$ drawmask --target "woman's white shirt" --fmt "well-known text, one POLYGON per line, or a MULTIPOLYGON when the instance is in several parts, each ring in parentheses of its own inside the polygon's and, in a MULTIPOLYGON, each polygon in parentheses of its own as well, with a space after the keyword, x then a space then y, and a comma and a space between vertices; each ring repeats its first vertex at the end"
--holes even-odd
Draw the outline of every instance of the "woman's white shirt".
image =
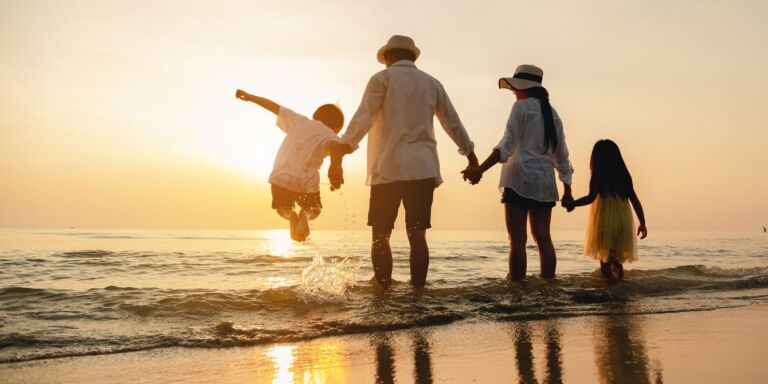
POLYGON ((514 102, 506 127, 504 136, 495 148, 500 152, 502 167, 499 188, 509 187, 521 196, 543 202, 551 202, 558 201, 559 197, 554 172, 556 168, 560 181, 570 186, 573 172, 565 139, 562 122, 554 109, 552 109, 557 136, 557 147, 554 151, 551 147, 545 152, 545 128, 539 100, 534 98, 528 98, 514 102))

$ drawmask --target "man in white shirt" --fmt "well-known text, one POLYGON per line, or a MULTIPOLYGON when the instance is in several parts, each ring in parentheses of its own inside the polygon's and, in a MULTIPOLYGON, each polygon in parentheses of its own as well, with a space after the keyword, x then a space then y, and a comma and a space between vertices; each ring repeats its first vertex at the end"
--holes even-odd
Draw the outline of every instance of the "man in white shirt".
POLYGON ((331 148, 331 164, 329 178, 334 189, 343 183, 342 156, 355 149, 364 136, 368 134, 367 167, 367 185, 371 186, 368 225, 372 227, 372 260, 376 279, 383 288, 391 286, 392 257, 389 241, 401 201, 405 208, 407 233, 411 249, 410 256, 411 284, 418 289, 425 285, 429 260, 429 254, 425 233, 431 226, 431 208, 434 189, 442 183, 432 117, 436 116, 444 129, 459 148, 459 153, 469 158, 469 167, 477 165, 474 146, 440 82, 416 67, 414 63, 420 52, 410 37, 395 35, 377 52, 378 61, 388 67, 371 77, 358 109, 341 139, 341 146, 331 148))

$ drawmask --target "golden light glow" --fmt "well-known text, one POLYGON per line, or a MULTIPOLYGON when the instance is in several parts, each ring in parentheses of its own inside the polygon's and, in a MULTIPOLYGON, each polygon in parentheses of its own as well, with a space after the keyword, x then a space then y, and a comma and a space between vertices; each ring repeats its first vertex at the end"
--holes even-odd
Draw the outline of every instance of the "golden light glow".
POLYGON ((346 367, 348 363, 343 341, 336 339, 325 340, 321 339, 297 345, 279 345, 269 348, 265 354, 272 362, 275 369, 272 379, 272 384, 283 383, 301 383, 308 384, 341 383, 348 381, 346 367))
MULTIPOLYGON (((270 255, 274 256, 289 257, 293 256, 293 249, 294 243, 290 236, 289 230, 271 230, 266 232, 268 237, 268 246, 270 255)), ((288 224, 286 221, 286 227, 288 224)))
POLYGON ((266 281, 266 285, 271 289, 282 287, 290 286, 296 283, 295 282, 295 281, 287 278, 281 277, 269 277, 266 281))
MULTIPOLYGON (((589 7, 563 2, 529 2, 523 7, 508 1, 496 0, 484 7, 441 7, 438 1, 427 1, 392 24, 389 18, 370 18, 394 10, 390 2, 357 2, 355 6, 329 7, 317 2, 238 2, 235 7, 207 1, 191 7, 182 2, 159 7, 150 2, 133 4, 129 13, 120 12, 111 2, 0 1, 0 186, 0 227, 197 228, 286 228, 270 209, 267 178, 284 133, 276 127, 274 114, 233 97, 237 88, 268 98, 307 116, 320 104, 339 102, 349 123, 371 75, 385 68, 375 60, 375 51, 394 33, 410 34, 423 51, 416 64, 442 82, 483 159, 501 138, 514 96, 495 87, 496 79, 513 71, 524 55, 543 68, 554 106, 564 121, 574 172, 574 194, 588 192, 590 150, 596 139, 611 138, 619 144, 641 198, 658 229, 745 229, 765 226, 764 177, 763 145, 768 138, 757 104, 766 81, 764 40, 768 27, 759 16, 768 11, 768 2, 738 2, 726 6, 690 1, 677 2, 661 9, 650 9, 639 2, 612 2, 610 6, 589 7), (554 26, 537 36, 541 44, 499 49, 490 36, 515 36, 522 30, 536 30, 543 23, 554 26), (711 75, 742 67, 748 83, 711 75), (702 211, 701 205, 727 196, 737 190, 740 198, 702 211), (664 69, 675 81, 658 81, 658 57, 665 57, 664 69), (505 15, 511 12, 540 16, 509 23, 505 15), (711 88, 726 88, 738 98, 712 97, 711 88), (461 32, 451 28, 458 21, 470 23, 461 32), (614 28, 608 19, 632 29, 614 28), (692 199, 689 193, 693 187, 702 192, 692 199), (40 90, 45 90, 46 100, 42 105, 40 90), (423 17, 437 13, 427 24, 423 17)), ((477 187, 462 182, 459 171, 467 165, 448 136, 435 124, 443 183, 435 196, 433 224, 436 229, 504 229, 498 205, 498 166, 491 170, 477 187)), ((345 228, 344 205, 348 205, 361 217, 368 209, 368 189, 364 187, 367 145, 345 158, 345 202, 336 194, 323 194, 324 213, 316 220, 317 229, 345 228)), ((569 214, 560 209, 553 211, 553 229, 581 229, 586 221, 585 209, 569 214)), ((367 229, 363 219, 355 227, 367 229)))
POLYGON ((275 368, 275 373, 272 382, 274 384, 290 384, 294 382, 294 378, 293 365, 295 357, 296 346, 275 345, 266 352, 266 356, 271 359, 275 368))

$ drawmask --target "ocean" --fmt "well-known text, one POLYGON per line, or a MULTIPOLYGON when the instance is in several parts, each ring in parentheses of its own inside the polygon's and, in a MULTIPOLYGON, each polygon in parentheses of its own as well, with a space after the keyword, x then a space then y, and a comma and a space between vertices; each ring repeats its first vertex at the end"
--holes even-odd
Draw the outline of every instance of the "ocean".
POLYGON ((553 232, 558 260, 556 280, 539 280, 536 246, 529 240, 528 278, 520 283, 506 282, 508 246, 505 232, 428 232, 431 257, 427 288, 417 293, 408 284, 408 245, 404 233, 396 231, 392 241, 395 283, 390 291, 381 291, 371 282, 370 233, 353 231, 314 231, 307 243, 292 243, 286 230, 258 231, 60 230, 0 229, 0 363, 73 356, 105 354, 172 347, 224 348, 304 340, 319 337, 405 329, 467 321, 506 321, 615 314, 631 315, 704 310, 748 305, 768 299, 768 235, 761 232, 652 232, 647 239, 639 241, 639 262, 626 265, 625 282, 609 285, 599 275, 596 262, 583 257, 583 232, 553 232))

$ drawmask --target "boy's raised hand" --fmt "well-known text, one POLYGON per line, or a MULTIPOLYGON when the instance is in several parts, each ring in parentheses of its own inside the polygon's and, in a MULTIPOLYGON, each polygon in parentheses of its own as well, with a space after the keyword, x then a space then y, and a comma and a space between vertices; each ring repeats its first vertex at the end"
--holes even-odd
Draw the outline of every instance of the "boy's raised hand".
POLYGON ((237 89, 236 92, 236 98, 247 101, 249 94, 243 90, 237 89))

